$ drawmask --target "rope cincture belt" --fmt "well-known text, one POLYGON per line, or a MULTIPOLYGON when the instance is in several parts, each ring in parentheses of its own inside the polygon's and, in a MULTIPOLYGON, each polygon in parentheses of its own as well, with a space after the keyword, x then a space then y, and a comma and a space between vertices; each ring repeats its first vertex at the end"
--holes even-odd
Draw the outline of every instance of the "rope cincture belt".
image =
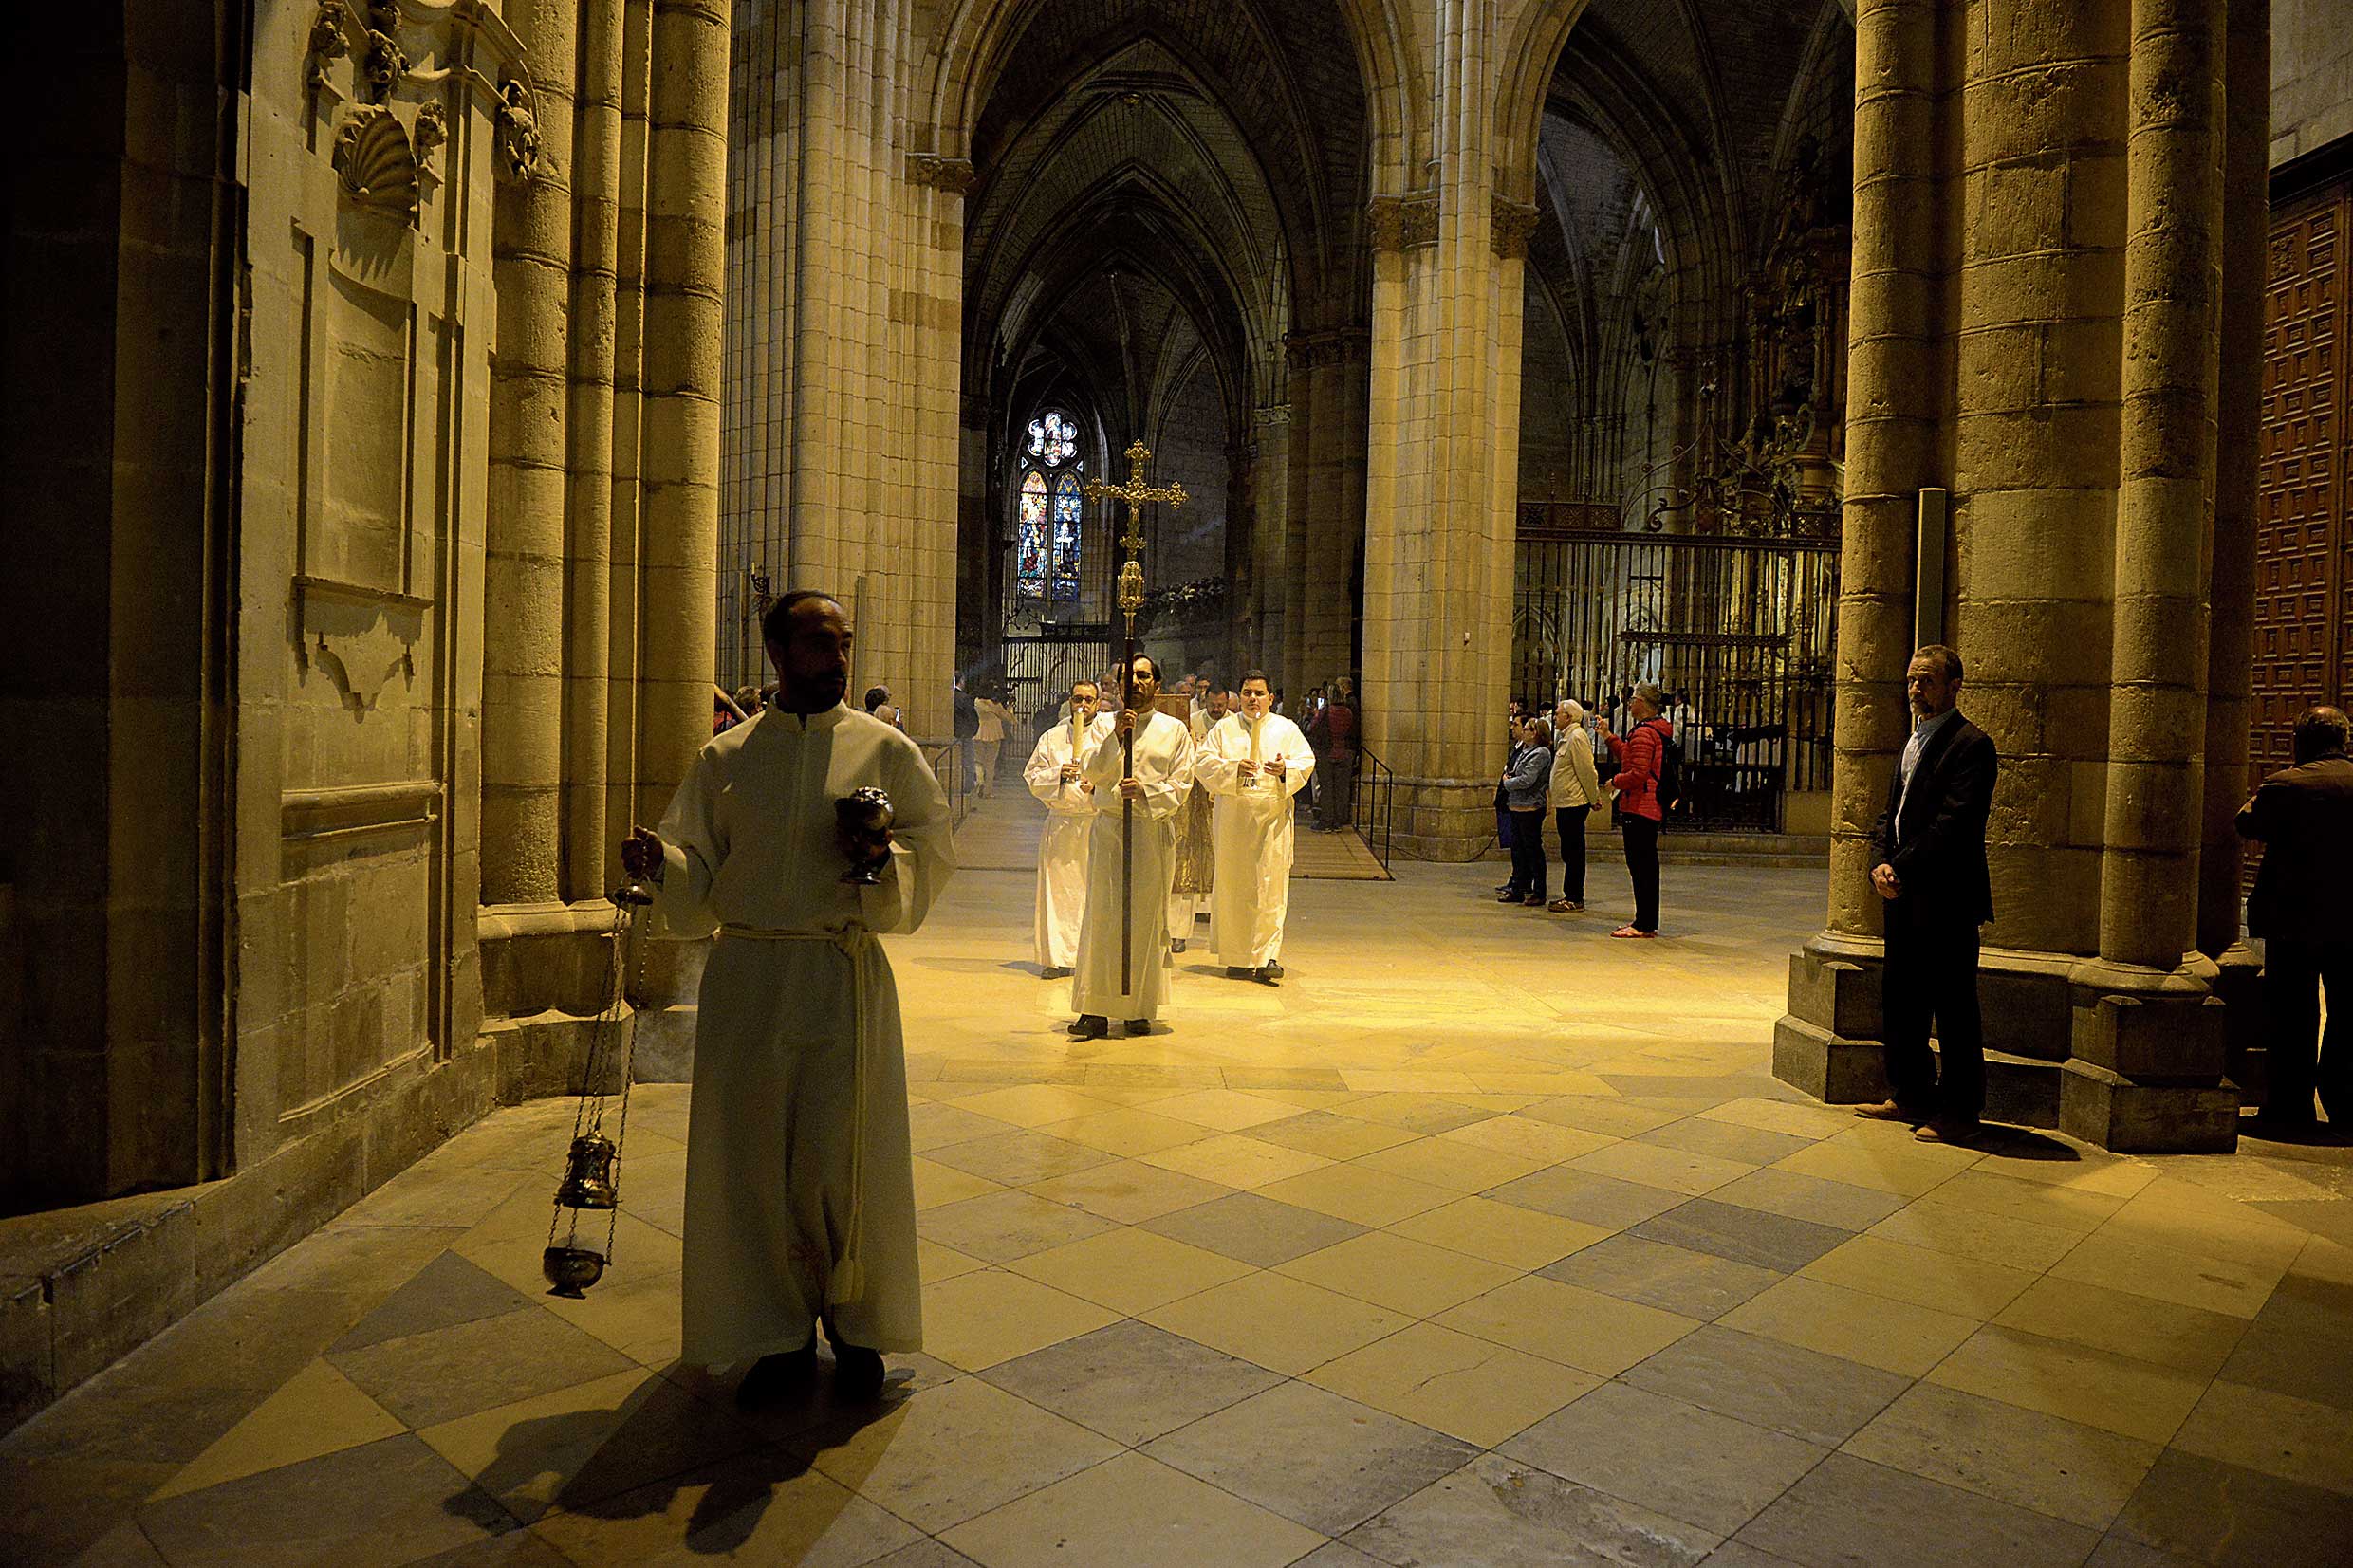
POLYGON ((832 948, 848 961, 851 968, 853 1024, 853 1116, 848 1222, 840 1252, 831 1264, 825 1294, 827 1306, 852 1305, 863 1297, 864 1279, 860 1250, 862 1240, 863 1165, 866 1135, 866 1096, 870 1056, 874 1049, 863 995, 870 982, 877 978, 874 966, 881 951, 873 932, 862 926, 849 925, 835 929, 780 930, 725 924, 720 929, 721 936, 752 941, 822 944, 832 948))

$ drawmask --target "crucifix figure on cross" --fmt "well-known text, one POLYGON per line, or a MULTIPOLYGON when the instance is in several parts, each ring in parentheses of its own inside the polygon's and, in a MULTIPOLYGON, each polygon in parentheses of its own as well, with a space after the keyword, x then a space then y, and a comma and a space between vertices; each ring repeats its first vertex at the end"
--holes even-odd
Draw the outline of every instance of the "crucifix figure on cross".
MULTIPOLYGON (((1087 500, 1115 500, 1128 507, 1126 532, 1118 542, 1126 554, 1117 581, 1117 600, 1125 620, 1124 654, 1121 669, 1122 710, 1132 711, 1137 618, 1145 600, 1144 580, 1139 556, 1145 545, 1141 521, 1144 507, 1157 502, 1181 508, 1188 497, 1180 482, 1159 487, 1149 484, 1150 450, 1138 438, 1125 450, 1129 477, 1120 486, 1090 480, 1082 489, 1087 500)), ((1121 829, 1121 990, 1133 991, 1132 883, 1134 802, 1123 797, 1121 829)), ((1123 776, 1134 776, 1134 736, 1132 723, 1122 730, 1123 776)))

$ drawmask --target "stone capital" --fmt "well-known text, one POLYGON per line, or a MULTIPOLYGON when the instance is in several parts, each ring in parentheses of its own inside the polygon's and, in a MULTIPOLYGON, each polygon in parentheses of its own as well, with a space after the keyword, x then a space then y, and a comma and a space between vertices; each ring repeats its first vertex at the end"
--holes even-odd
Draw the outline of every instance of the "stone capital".
MULTIPOLYGON (((1369 354, 1370 334, 1362 328, 1343 328, 1325 331, 1294 331, 1285 334, 1283 341, 1289 367, 1296 372, 1364 360, 1369 354)), ((1288 405, 1284 405, 1287 419, 1288 405)))
POLYGON ((1399 196, 1374 197, 1367 207, 1368 231, 1375 250, 1391 251, 1436 244, 1438 229, 1438 193, 1427 190, 1399 196))
POLYGON ((960 195, 968 194, 976 182, 976 173, 970 159, 945 157, 928 154, 909 155, 906 178, 914 184, 960 195))
POLYGON ((1535 205, 1514 202, 1498 195, 1493 198, 1491 237, 1492 249, 1498 257, 1507 259, 1525 258, 1529 242, 1538 223, 1539 212, 1535 205))

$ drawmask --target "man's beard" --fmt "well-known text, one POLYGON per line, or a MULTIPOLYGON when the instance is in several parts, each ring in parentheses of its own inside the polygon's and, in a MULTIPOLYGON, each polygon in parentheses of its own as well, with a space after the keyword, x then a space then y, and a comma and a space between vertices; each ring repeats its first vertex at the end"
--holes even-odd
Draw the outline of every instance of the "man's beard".
POLYGON ((824 675, 788 678, 779 695, 790 706, 813 710, 833 706, 844 700, 847 683, 846 676, 824 675))

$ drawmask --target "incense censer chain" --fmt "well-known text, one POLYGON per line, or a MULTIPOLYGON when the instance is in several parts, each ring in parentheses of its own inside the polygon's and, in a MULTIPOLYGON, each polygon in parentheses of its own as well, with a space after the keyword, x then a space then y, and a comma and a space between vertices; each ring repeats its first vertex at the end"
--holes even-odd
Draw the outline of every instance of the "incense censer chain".
POLYGON ((642 992, 646 942, 640 925, 654 894, 634 877, 612 895, 615 913, 610 933, 612 953, 607 996, 592 1028, 565 1174, 558 1188, 542 1267, 553 1295, 576 1300, 601 1279, 612 1260, 620 1203, 619 1171, 625 1131, 638 1025, 637 1004, 642 992), (607 1235, 602 1252, 582 1243, 580 1232, 583 1212, 607 1213, 607 1235))

